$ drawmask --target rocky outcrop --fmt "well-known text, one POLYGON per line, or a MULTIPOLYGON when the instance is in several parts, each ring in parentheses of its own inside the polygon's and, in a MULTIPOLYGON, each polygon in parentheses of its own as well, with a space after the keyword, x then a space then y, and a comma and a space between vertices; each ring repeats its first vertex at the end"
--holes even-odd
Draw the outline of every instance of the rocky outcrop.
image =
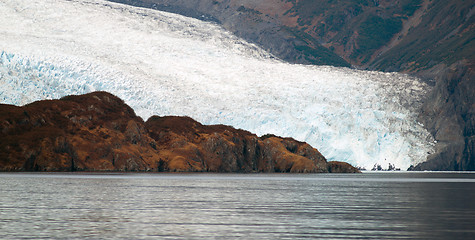
POLYGON ((457 63, 447 68, 441 67, 436 78, 436 85, 433 92, 429 95, 422 108, 420 120, 432 134, 437 142, 436 147, 436 152, 429 156, 428 160, 412 168, 412 170, 451 170, 460 171, 464 170, 475 171, 475 73, 473 66, 469 66, 465 63, 457 63))
POLYGON ((328 172, 333 173, 356 173, 360 172, 358 169, 345 162, 333 161, 327 162, 328 172))
POLYGON ((96 92, 84 95, 65 97, 59 100, 40 101, 20 107, 0 104, 0 171, 169 171, 192 172, 290 172, 294 173, 327 172, 331 169, 346 169, 342 172, 355 172, 355 168, 343 163, 336 164, 341 166, 328 165, 326 160, 318 151, 307 144, 290 138, 283 138, 271 135, 260 137, 249 132, 222 125, 205 126, 188 117, 152 117, 146 122, 135 115, 134 111, 120 99, 106 92, 96 92))
POLYGON ((0 169, 4 171, 118 171, 149 170, 155 168, 154 163, 158 156, 156 151, 154 151, 155 141, 148 136, 141 118, 137 117, 132 109, 126 105, 118 98, 110 94, 102 92, 97 92, 91 94, 65 97, 60 100, 52 100, 35 102, 22 107, 7 105, 0 105, 0 169))
POLYGON ((157 142, 161 160, 164 164, 163 169, 167 171, 201 171, 226 172, 327 172, 327 163, 325 159, 318 151, 307 144, 290 138, 283 138, 271 135, 267 135, 260 138, 252 133, 223 125, 217 125, 205 126, 188 117, 178 117, 174 116, 164 117, 153 116, 145 124, 152 138, 157 142))

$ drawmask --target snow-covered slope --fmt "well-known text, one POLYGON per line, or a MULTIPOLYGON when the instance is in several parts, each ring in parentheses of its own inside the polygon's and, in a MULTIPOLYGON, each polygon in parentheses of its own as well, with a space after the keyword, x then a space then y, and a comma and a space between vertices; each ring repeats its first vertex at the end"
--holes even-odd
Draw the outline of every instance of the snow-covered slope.
POLYGON ((354 165, 370 168, 377 162, 385 168, 390 162, 403 169, 424 160, 428 152, 432 151, 430 136, 416 120, 420 99, 428 87, 414 78, 400 74, 362 71, 324 66, 308 66, 288 64, 276 59, 252 44, 246 43, 216 25, 172 14, 96 0, 8 0, 0 2, 0 103, 21 105, 40 99, 47 99, 99 90, 108 91, 120 97, 145 119, 152 115, 188 115, 206 124, 226 124, 260 134, 271 133, 305 141, 317 148, 330 160, 346 161, 354 165))

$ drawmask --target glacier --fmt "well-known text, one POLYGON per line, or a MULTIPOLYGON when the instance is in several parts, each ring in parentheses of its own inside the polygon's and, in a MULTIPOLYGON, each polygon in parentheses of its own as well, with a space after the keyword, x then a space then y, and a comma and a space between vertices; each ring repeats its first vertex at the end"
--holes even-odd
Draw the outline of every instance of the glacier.
POLYGON ((277 59, 254 44, 245 41, 224 30, 218 25, 174 14, 97 0, 8 0, 0 2, 0 104, 24 105, 37 100, 58 98, 69 94, 80 94, 98 90, 111 92, 121 98, 145 120, 152 115, 187 115, 205 124, 226 124, 262 135, 269 133, 305 141, 318 149, 329 160, 344 161, 370 170, 376 163, 386 167, 390 163, 403 170, 426 159, 427 155, 433 152, 434 145, 431 136, 417 120, 417 113, 424 95, 430 87, 418 79, 404 74, 357 70, 327 66, 313 66, 290 64, 277 59))

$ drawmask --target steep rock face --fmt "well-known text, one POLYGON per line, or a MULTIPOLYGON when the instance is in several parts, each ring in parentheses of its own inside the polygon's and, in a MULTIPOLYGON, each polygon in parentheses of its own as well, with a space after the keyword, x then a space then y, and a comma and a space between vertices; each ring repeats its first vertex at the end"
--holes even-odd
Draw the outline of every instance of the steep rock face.
MULTIPOLYGON (((290 138, 282 138, 270 135, 260 138, 249 132, 222 125, 205 126, 187 117, 152 117, 145 123, 120 99, 106 92, 96 92, 84 95, 65 97, 59 100, 49 100, 36 102, 20 107, 0 104, 0 171, 180 171, 243 172, 328 172, 328 167, 325 159, 318 151, 307 144, 290 138)), ((355 168, 346 171, 354 172, 355 168)))
POLYGON ((475 170, 475 81, 475 73, 473 66, 469 66, 465 63, 455 63, 447 69, 444 66, 437 76, 435 89, 429 96, 423 107, 421 115, 421 120, 426 126, 434 137, 438 142, 436 152, 429 157, 428 161, 415 166, 414 170, 454 170, 458 171, 465 170, 475 170))

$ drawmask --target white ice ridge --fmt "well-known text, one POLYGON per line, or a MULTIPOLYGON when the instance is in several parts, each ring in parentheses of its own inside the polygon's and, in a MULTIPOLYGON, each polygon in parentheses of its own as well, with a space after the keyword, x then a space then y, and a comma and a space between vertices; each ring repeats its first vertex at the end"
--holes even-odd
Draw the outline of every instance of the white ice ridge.
POLYGON ((345 161, 358 166, 370 168, 377 162, 384 167, 391 163, 403 169, 424 160, 433 147, 430 142, 430 135, 416 120, 420 99, 429 87, 416 79, 403 74, 362 71, 334 67, 294 65, 277 60, 259 48, 236 37, 216 25, 173 14, 96 0, 5 0, 0 2, 0 103, 22 105, 35 100, 57 98, 65 95, 85 93, 97 90, 108 91, 120 97, 145 119, 152 115, 188 115, 205 124, 226 124, 262 135, 268 133, 295 138, 309 143, 321 151, 327 159, 345 161))

